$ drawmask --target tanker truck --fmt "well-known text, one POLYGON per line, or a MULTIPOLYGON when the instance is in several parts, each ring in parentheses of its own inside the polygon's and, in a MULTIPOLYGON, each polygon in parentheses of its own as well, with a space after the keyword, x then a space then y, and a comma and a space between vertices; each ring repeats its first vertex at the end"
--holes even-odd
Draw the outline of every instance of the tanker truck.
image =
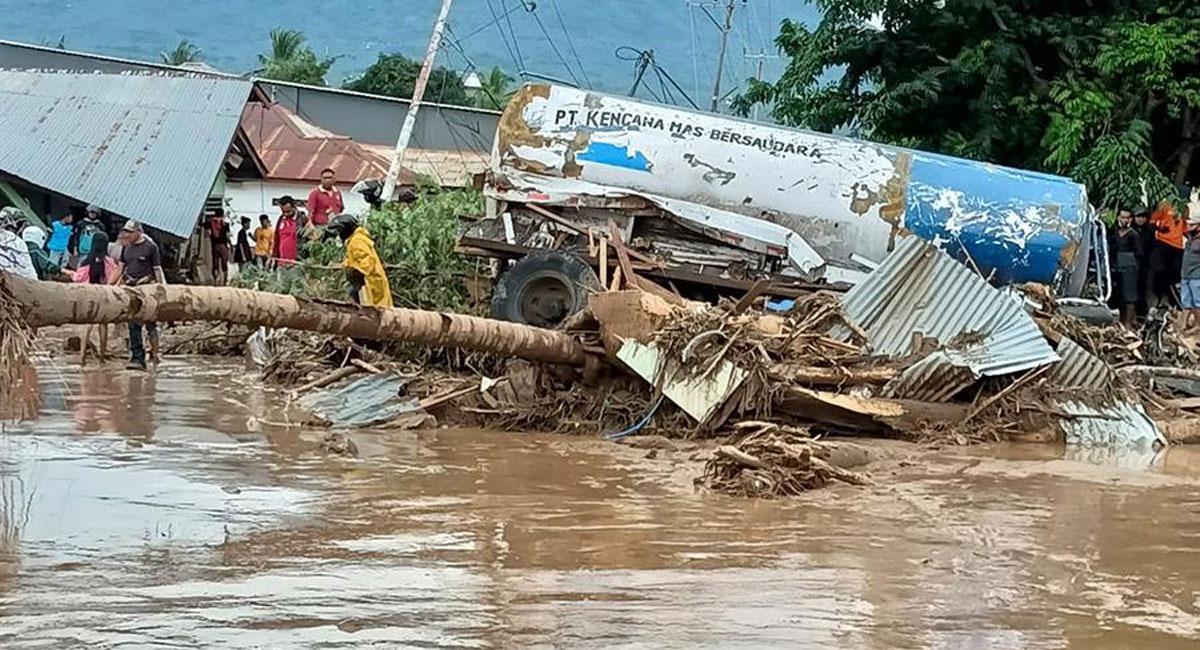
MULTIPOLYGON (((864 278, 904 236, 930 240, 998 285, 1032 282, 1047 284, 1061 297, 1080 296, 1089 284, 1089 267, 1102 286, 1105 266, 1104 231, 1081 185, 1065 178, 815 132, 791 129, 556 85, 525 85, 513 97, 502 114, 484 184, 487 214, 462 232, 462 248, 498 260, 492 311, 494 317, 552 327, 585 304, 587 294, 601 285, 596 273, 610 255, 609 242, 622 242, 636 271, 687 296, 742 292, 767 279, 767 294, 786 297, 819 287, 849 287, 864 278)), ((607 269, 618 267, 614 255, 607 269)))

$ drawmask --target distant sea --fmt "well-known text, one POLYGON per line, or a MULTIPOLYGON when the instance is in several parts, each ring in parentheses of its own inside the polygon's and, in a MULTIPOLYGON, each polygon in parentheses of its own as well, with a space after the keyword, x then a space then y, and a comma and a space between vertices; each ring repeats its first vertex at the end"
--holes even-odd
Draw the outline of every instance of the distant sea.
MULTIPOLYGON (((438 0, 311 1, 287 0, 0 0, 0 38, 102 53, 127 58, 154 60, 185 38, 202 49, 202 59, 218 69, 239 73, 255 69, 258 54, 269 48, 268 31, 278 28, 302 29, 316 53, 338 58, 328 80, 332 86, 362 71, 382 52, 399 52, 415 58, 423 54, 439 4, 438 0)), ((439 56, 438 63, 462 71, 473 65, 486 69, 497 64, 512 74, 522 69, 604 91, 627 92, 633 81, 634 63, 615 56, 619 46, 653 51, 657 62, 702 106, 710 95, 718 42, 718 29, 702 11, 683 0, 536 0, 456 0, 451 12, 451 35, 439 56)), ((784 17, 813 23, 818 11, 803 0, 737 0, 727 59, 725 91, 754 75, 757 61, 746 54, 777 54, 773 42, 784 17)), ((777 58, 765 60, 765 78, 776 78, 785 63, 777 58)), ((659 80, 651 74, 642 96, 660 92, 659 80)), ((720 21, 722 9, 710 0, 707 10, 720 21)))

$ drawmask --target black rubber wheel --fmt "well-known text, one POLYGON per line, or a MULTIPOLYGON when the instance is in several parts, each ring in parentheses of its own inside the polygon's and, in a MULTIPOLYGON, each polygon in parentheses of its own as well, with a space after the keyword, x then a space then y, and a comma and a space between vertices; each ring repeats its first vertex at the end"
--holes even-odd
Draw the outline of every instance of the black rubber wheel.
POLYGON ((553 328, 586 306, 589 294, 601 290, 599 279, 593 269, 576 255, 557 251, 540 251, 527 255, 502 274, 494 289, 491 304, 491 312, 493 318, 543 327, 553 328))

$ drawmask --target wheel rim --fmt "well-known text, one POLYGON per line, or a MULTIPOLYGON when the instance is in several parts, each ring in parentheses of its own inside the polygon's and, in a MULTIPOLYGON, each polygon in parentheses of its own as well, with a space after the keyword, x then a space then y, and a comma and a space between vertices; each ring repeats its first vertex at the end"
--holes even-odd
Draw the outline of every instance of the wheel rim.
POLYGON ((565 282, 555 277, 540 277, 527 282, 522 289, 518 303, 522 319, 529 324, 539 326, 552 326, 558 324, 570 314, 573 301, 571 289, 565 282))

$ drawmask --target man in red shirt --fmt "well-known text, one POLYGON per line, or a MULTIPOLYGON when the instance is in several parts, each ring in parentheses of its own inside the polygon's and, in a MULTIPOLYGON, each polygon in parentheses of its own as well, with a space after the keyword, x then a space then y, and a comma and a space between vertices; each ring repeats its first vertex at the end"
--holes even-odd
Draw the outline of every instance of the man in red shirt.
POLYGON ((327 168, 322 170, 320 184, 310 192, 307 199, 308 219, 307 226, 322 226, 327 223, 332 215, 337 215, 344 212, 344 204, 342 194, 335 186, 335 173, 333 169, 327 168))
POLYGON ((283 196, 279 200, 281 215, 277 223, 273 243, 272 257, 278 266, 290 266, 298 259, 299 239, 299 225, 297 219, 297 212, 294 200, 289 196, 283 196))

